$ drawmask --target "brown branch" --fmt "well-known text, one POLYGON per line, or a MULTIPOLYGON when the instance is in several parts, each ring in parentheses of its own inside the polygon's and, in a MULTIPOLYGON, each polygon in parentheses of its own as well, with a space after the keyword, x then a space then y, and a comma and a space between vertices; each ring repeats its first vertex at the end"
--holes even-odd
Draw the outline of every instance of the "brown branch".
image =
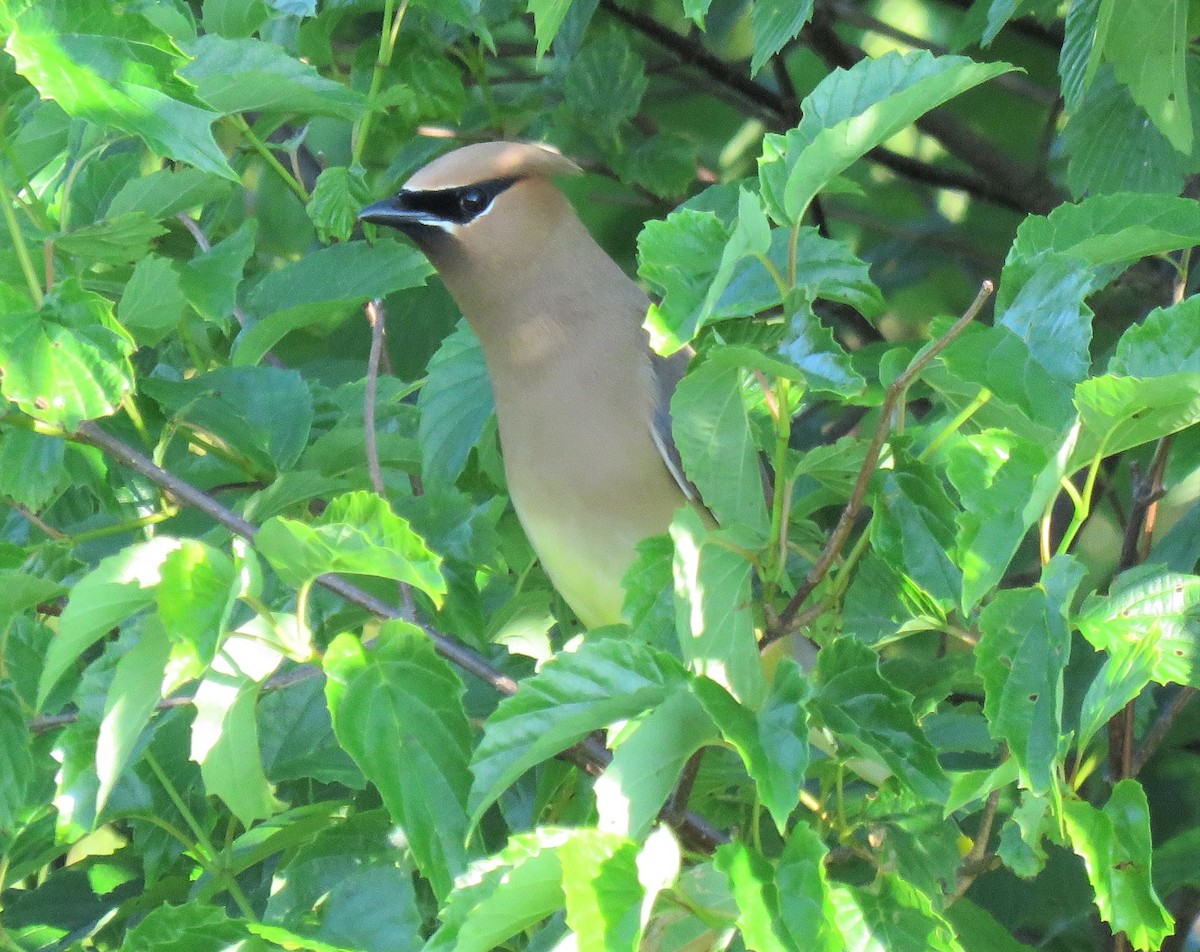
POLYGON ((964 895, 977 877, 991 867, 993 860, 989 858, 987 848, 999 803, 1000 792, 998 788, 991 791, 986 801, 980 824, 971 849, 964 858, 959 871, 955 891, 947 904, 952 904, 964 895))
POLYGON ((864 502, 870 481, 875 471, 890 431, 893 412, 910 385, 947 346, 956 339, 977 316, 994 289, 992 281, 984 281, 975 299, 963 315, 938 339, 930 344, 888 387, 880 408, 880 418, 849 499, 834 530, 816 562, 784 610, 769 627, 760 643, 760 650, 794 630, 797 613, 807 599, 825 577, 844 547, 864 502))
MULTIPOLYGON (((72 439, 93 446, 150 481, 181 504, 196 509, 234 534, 252 542, 259 528, 219 503, 209 495, 157 465, 144 455, 89 421, 81 424, 72 439)), ((474 650, 418 619, 412 619, 431 640, 436 650, 443 658, 486 683, 505 696, 514 695, 519 687, 516 681, 493 666, 474 650)), ((349 602, 382 619, 404 619, 405 612, 348 582, 340 576, 327 574, 317 579, 318 584, 349 602)), ((728 841, 728 836, 694 813, 688 812, 674 827, 689 848, 709 853, 719 845, 728 841)), ((590 738, 559 754, 592 775, 601 773, 611 758, 602 745, 590 738)))
POLYGON ((1200 692, 1196 687, 1188 685, 1181 688, 1174 698, 1148 731, 1132 758, 1130 776, 1136 776, 1158 749, 1179 716, 1200 692))
MULTIPOLYGON (((1160 438, 1147 472, 1144 476, 1133 466, 1132 495, 1129 517, 1125 525, 1117 571, 1122 572, 1140 563, 1148 551, 1156 519, 1158 502, 1166 492, 1162 482, 1174 434, 1160 438)), ((1131 700, 1107 724, 1108 742, 1108 765, 1110 781, 1114 784, 1135 774, 1133 744, 1135 725, 1135 700, 1131 700)))

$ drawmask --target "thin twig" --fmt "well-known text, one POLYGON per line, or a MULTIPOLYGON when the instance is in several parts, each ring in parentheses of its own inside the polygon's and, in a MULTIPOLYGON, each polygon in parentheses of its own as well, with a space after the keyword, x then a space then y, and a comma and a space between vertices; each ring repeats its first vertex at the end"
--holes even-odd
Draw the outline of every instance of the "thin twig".
POLYGON ((365 311, 371 330, 371 342, 368 361, 364 402, 364 443, 370 479, 375 492, 382 497, 386 497, 386 488, 381 474, 375 426, 379 368, 384 335, 385 313, 382 300, 377 298, 365 304, 365 311))
POLYGON ((45 522, 39 516, 24 505, 15 501, 9 501, 12 508, 25 518, 29 522, 49 537, 55 539, 67 539, 68 535, 56 529, 45 522))
POLYGON ((1147 732, 1132 759, 1130 776, 1136 776, 1158 749, 1179 716, 1200 692, 1196 687, 1188 685, 1181 688, 1170 703, 1147 732))
MULTIPOLYGON (((259 528, 222 505, 210 496, 156 464, 141 453, 89 421, 81 424, 72 438, 95 447, 152 482, 177 501, 201 512, 236 535, 253 542, 259 528)), ((505 696, 512 696, 518 690, 518 682, 497 669, 475 651, 418 619, 412 621, 419 626, 431 640, 437 652, 448 661, 483 681, 505 696)), ((324 575, 317 579, 318 584, 349 602, 383 619, 404 619, 404 611, 379 599, 336 575, 324 575)), ((689 848, 710 853, 719 845, 728 841, 728 836, 694 813, 688 812, 674 827, 689 848)), ((602 745, 589 738, 559 755, 593 775, 600 774, 612 758, 602 745)))
POLYGON ((986 801, 980 824, 971 849, 963 859, 957 879, 955 891, 948 904, 951 904, 963 896, 980 873, 986 871, 990 865, 986 860, 988 855, 987 849, 1000 798, 1000 788, 991 791, 986 801))
MULTIPOLYGON (((1173 433, 1160 439, 1145 477, 1135 473, 1129 517, 1126 523, 1117 572, 1123 572, 1140 563, 1148 550, 1157 516, 1158 502, 1165 493, 1163 482, 1166 465, 1173 439, 1173 433)), ((1134 774, 1134 760, 1133 741, 1135 726, 1135 700, 1131 700, 1107 725, 1109 745, 1108 760, 1110 779, 1113 784, 1134 774)))
POLYGON ((880 419, 848 501, 835 528, 821 554, 791 600, 760 641, 760 649, 794 631, 793 623, 800 608, 824 578, 840 554, 862 507, 871 478, 874 474, 891 428, 891 419, 897 404, 912 383, 945 348, 958 337, 977 316, 994 289, 992 282, 985 280, 970 307, 939 339, 931 343, 887 389, 880 408, 880 419))

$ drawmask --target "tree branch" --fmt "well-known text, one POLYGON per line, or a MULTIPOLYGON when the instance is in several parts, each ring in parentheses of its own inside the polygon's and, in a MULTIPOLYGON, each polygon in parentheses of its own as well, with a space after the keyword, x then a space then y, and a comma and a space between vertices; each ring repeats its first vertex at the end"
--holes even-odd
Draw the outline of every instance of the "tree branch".
POLYGON ((760 642, 760 650, 795 630, 798 611, 827 574, 841 552, 863 505, 871 478, 875 471, 891 428, 891 418, 898 403, 914 380, 977 316, 994 289, 992 281, 984 281, 975 299, 963 315, 943 335, 924 350, 888 387, 880 408, 880 419, 849 498, 836 526, 816 562, 782 613, 769 626, 760 642))

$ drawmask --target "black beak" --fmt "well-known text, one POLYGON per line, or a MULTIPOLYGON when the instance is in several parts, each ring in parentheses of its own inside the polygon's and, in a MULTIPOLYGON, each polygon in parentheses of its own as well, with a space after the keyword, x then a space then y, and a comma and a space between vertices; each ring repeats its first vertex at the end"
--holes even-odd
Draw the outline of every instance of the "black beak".
POLYGON ((359 221, 392 227, 409 234, 435 226, 428 211, 411 208, 405 203, 403 194, 399 194, 371 204, 362 209, 357 216, 359 221))

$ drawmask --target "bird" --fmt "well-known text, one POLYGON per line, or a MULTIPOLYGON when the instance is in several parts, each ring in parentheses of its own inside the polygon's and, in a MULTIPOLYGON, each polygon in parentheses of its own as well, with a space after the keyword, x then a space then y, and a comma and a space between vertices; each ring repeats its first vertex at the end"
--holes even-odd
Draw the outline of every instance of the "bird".
POLYGON ((592 237, 554 179, 582 174, 580 167, 554 149, 540 144, 508 141, 471 144, 446 153, 414 173, 396 193, 361 210, 360 221, 393 228, 408 236, 432 263, 481 344, 494 395, 500 443, 510 498, 519 520, 551 583, 587 629, 621 623, 624 598, 623 578, 634 561, 638 542, 667 531, 678 508, 693 505, 708 524, 715 524, 685 474, 671 434, 670 399, 693 354, 686 348, 664 358, 653 351, 643 323, 651 300, 592 237))

